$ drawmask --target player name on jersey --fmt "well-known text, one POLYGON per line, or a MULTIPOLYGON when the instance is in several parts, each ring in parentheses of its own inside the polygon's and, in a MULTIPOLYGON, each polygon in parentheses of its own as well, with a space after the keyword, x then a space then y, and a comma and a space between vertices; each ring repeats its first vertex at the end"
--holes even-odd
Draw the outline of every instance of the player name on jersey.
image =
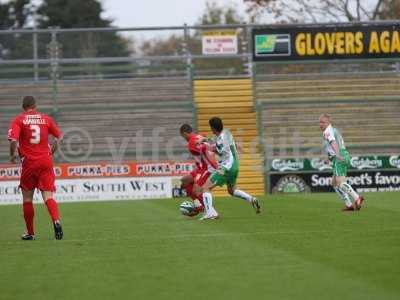
POLYGON ((42 125, 47 124, 47 123, 46 119, 43 119, 39 116, 41 115, 29 115, 25 117, 26 118, 22 120, 22 123, 25 125, 42 125))

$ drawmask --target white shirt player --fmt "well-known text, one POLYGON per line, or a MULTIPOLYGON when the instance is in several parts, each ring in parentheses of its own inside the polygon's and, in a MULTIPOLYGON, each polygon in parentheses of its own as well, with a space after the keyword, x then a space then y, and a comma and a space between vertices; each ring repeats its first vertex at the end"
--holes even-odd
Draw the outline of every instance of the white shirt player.
POLYGON ((328 155, 329 156, 336 156, 336 154, 333 148, 331 143, 334 141, 337 143, 339 150, 344 149, 345 149, 345 145, 342 136, 339 131, 330 124, 329 125, 324 131, 323 133, 324 147, 324 148, 328 155))
POLYGON ((223 129, 219 136, 216 137, 216 152, 218 155, 218 165, 228 170, 232 167, 234 163, 238 158, 238 156, 235 143, 233 137, 231 133, 228 129, 223 129))

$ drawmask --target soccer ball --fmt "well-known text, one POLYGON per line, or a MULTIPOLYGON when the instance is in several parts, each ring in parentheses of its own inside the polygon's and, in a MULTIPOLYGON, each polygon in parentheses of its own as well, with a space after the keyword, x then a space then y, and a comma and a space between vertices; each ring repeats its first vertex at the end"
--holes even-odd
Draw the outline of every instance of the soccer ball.
POLYGON ((185 201, 180 204, 179 209, 182 215, 189 216, 193 216, 197 214, 197 212, 194 205, 191 201, 185 201))

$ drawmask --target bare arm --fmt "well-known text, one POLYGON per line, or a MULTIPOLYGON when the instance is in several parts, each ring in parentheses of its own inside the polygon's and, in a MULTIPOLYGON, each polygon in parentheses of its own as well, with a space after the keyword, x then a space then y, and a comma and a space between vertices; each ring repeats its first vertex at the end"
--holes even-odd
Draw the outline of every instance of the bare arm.
POLYGON ((203 145, 208 149, 206 150, 214 153, 216 152, 216 147, 215 143, 212 143, 212 141, 208 140, 205 141, 201 143, 203 145))
POLYGON ((237 143, 237 141, 235 144, 238 152, 239 154, 243 154, 243 148, 241 143, 237 143))
POLYGON ((15 140, 11 140, 10 143, 10 149, 9 147, 10 153, 10 162, 14 164, 16 163, 17 153, 17 142, 15 140))
POLYGON ((59 139, 55 139, 55 140, 51 146, 51 152, 53 156, 54 154, 59 148, 60 141, 59 139))

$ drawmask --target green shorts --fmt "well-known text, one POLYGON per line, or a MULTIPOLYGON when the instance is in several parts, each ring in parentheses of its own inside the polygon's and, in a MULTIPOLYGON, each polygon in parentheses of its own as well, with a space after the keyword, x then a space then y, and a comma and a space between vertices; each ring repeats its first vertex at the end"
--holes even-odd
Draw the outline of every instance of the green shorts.
POLYGON ((234 163, 230 170, 225 170, 224 174, 221 174, 217 172, 213 172, 210 177, 210 181, 214 184, 219 186, 228 185, 232 186, 236 186, 236 183, 239 171, 238 164, 239 163, 235 162, 234 163))
POLYGON ((340 150, 340 154, 344 159, 345 160, 338 161, 336 157, 333 158, 332 163, 333 172, 333 176, 338 176, 336 177, 343 176, 347 176, 347 172, 348 168, 350 165, 350 156, 347 150, 340 150))

